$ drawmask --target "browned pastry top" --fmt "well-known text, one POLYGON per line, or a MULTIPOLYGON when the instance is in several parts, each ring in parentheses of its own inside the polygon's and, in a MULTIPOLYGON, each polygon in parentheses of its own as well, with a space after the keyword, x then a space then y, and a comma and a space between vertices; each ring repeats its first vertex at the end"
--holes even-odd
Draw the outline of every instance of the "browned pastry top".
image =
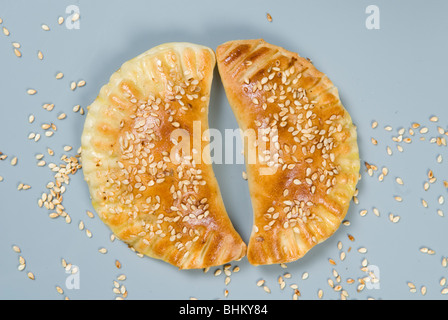
POLYGON ((208 105, 215 58, 212 50, 202 46, 185 43, 171 43, 156 47, 125 63, 111 78, 109 83, 102 88, 98 97, 89 108, 82 139, 82 159, 85 178, 89 185, 93 204, 100 217, 118 237, 143 254, 166 261, 180 268, 204 268, 242 258, 245 254, 246 246, 234 229, 226 213, 211 165, 206 162, 208 155, 201 159, 202 150, 194 150, 193 126, 199 124, 201 137, 208 128, 208 105), (187 143, 186 154, 177 146, 182 142, 187 143))
POLYGON ((248 259, 253 264, 268 264, 293 261, 301 257, 313 246, 329 237, 338 228, 348 209, 359 175, 359 159, 355 128, 348 113, 341 104, 337 90, 327 76, 316 69, 310 61, 284 49, 261 40, 240 40, 227 42, 217 48, 218 68, 231 106, 243 132, 256 132, 258 140, 248 139, 248 147, 245 154, 246 158, 249 185, 254 213, 254 226, 248 249, 248 259))

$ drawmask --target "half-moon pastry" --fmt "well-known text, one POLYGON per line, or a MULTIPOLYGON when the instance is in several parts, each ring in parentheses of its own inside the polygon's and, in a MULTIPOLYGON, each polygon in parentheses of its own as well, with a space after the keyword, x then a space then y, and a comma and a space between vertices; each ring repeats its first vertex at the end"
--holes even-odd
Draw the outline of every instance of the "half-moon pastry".
POLYGON ((341 103, 338 91, 326 75, 316 69, 310 61, 284 49, 261 40, 241 40, 228 42, 217 47, 217 61, 220 75, 230 104, 245 137, 252 136, 247 132, 256 132, 257 140, 248 140, 245 152, 247 174, 254 215, 254 223, 247 251, 249 262, 254 265, 259 265, 291 262, 304 256, 312 247, 328 238, 337 230, 346 214, 358 180, 360 164, 359 160, 356 129, 350 116, 341 103))
POLYGON ((189 43, 168 43, 156 47, 123 64, 111 77, 109 83, 102 88, 97 98, 89 107, 82 137, 82 162, 84 175, 89 187, 93 205, 100 218, 108 225, 116 236, 141 253, 154 258, 161 259, 181 269, 204 268, 222 264, 242 258, 246 251, 246 246, 232 225, 225 209, 214 173, 207 154, 201 159, 202 150, 193 149, 200 138, 207 135, 208 123, 208 107, 213 70, 216 62, 214 52, 206 47, 189 43), (193 136, 193 126, 200 129, 193 136), (184 148, 177 148, 181 143, 184 148))

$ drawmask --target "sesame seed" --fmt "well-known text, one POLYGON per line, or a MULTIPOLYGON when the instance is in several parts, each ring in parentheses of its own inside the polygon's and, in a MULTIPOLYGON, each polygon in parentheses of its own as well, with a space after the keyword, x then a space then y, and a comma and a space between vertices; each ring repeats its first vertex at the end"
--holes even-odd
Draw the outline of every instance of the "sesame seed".
POLYGON ((422 286, 421 289, 421 293, 422 295, 426 295, 427 289, 425 286, 422 286))
POLYGON ((363 247, 362 247, 358 249, 358 252, 363 254, 367 253, 367 249, 363 247))
POLYGON ((21 57, 22 55, 22 53, 16 48, 14 48, 14 53, 17 57, 21 57))
POLYGON ((5 27, 3 27, 3 32, 5 36, 9 36, 10 35, 10 31, 5 27))
POLYGON ((321 299, 323 298, 323 291, 324 290, 320 289, 318 291, 318 298, 321 299))
POLYGON ((74 13, 71 20, 73 21, 71 22, 75 22, 80 19, 80 17, 79 13, 74 13))
POLYGON ((431 118, 430 116, 430 121, 433 122, 438 122, 439 120, 437 116, 432 116, 431 118))
POLYGON ((424 127, 420 129, 420 133, 423 134, 425 134, 429 132, 429 129, 426 127, 424 127))

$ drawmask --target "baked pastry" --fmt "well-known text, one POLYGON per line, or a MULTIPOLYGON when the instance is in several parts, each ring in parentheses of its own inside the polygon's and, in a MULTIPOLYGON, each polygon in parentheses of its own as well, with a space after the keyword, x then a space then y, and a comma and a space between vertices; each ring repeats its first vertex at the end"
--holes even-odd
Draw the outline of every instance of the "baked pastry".
POLYGON ((356 129, 340 101, 337 90, 327 76, 316 69, 310 61, 284 49, 261 40, 242 40, 228 42, 217 47, 217 61, 220 75, 230 104, 240 127, 247 138, 245 154, 247 174, 254 215, 254 222, 247 253, 249 263, 259 265, 290 262, 302 257, 314 246, 328 238, 337 230, 347 211, 359 177, 359 160, 356 129), (251 133, 256 132, 257 140, 251 139, 251 133))
POLYGON ((115 235, 141 253, 154 258, 161 259, 181 269, 202 268, 218 265, 242 258, 246 251, 246 246, 232 225, 227 215, 209 159, 210 155, 194 148, 208 129, 208 104, 215 60, 214 52, 206 47, 189 43, 168 43, 156 47, 123 64, 111 77, 109 83, 102 88, 97 98, 89 107, 82 137, 82 162, 84 175, 89 187, 93 205, 100 218, 109 226, 115 235))

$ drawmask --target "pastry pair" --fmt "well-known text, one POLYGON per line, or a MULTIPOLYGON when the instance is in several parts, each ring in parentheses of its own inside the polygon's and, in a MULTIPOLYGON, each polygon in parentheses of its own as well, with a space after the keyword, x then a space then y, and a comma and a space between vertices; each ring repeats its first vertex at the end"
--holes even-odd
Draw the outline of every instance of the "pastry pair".
POLYGON ((96 100, 90 105, 82 136, 82 165, 95 210, 116 236, 142 254, 165 261, 182 269, 203 268, 220 265, 248 256, 250 264, 257 265, 291 262, 301 257, 314 246, 331 236, 338 228, 347 211, 358 179, 359 159, 355 128, 349 115, 340 102, 337 90, 326 76, 315 68, 310 61, 284 49, 259 40, 229 41, 218 47, 216 54, 210 48, 189 43, 169 43, 158 46, 125 63, 112 75, 108 84, 103 86, 96 100), (246 166, 254 216, 254 222, 248 248, 234 228, 226 212, 207 152, 195 148, 206 135, 208 127, 208 107, 213 71, 216 61, 227 96, 241 130, 252 130, 257 133, 257 139, 246 146, 246 166))

